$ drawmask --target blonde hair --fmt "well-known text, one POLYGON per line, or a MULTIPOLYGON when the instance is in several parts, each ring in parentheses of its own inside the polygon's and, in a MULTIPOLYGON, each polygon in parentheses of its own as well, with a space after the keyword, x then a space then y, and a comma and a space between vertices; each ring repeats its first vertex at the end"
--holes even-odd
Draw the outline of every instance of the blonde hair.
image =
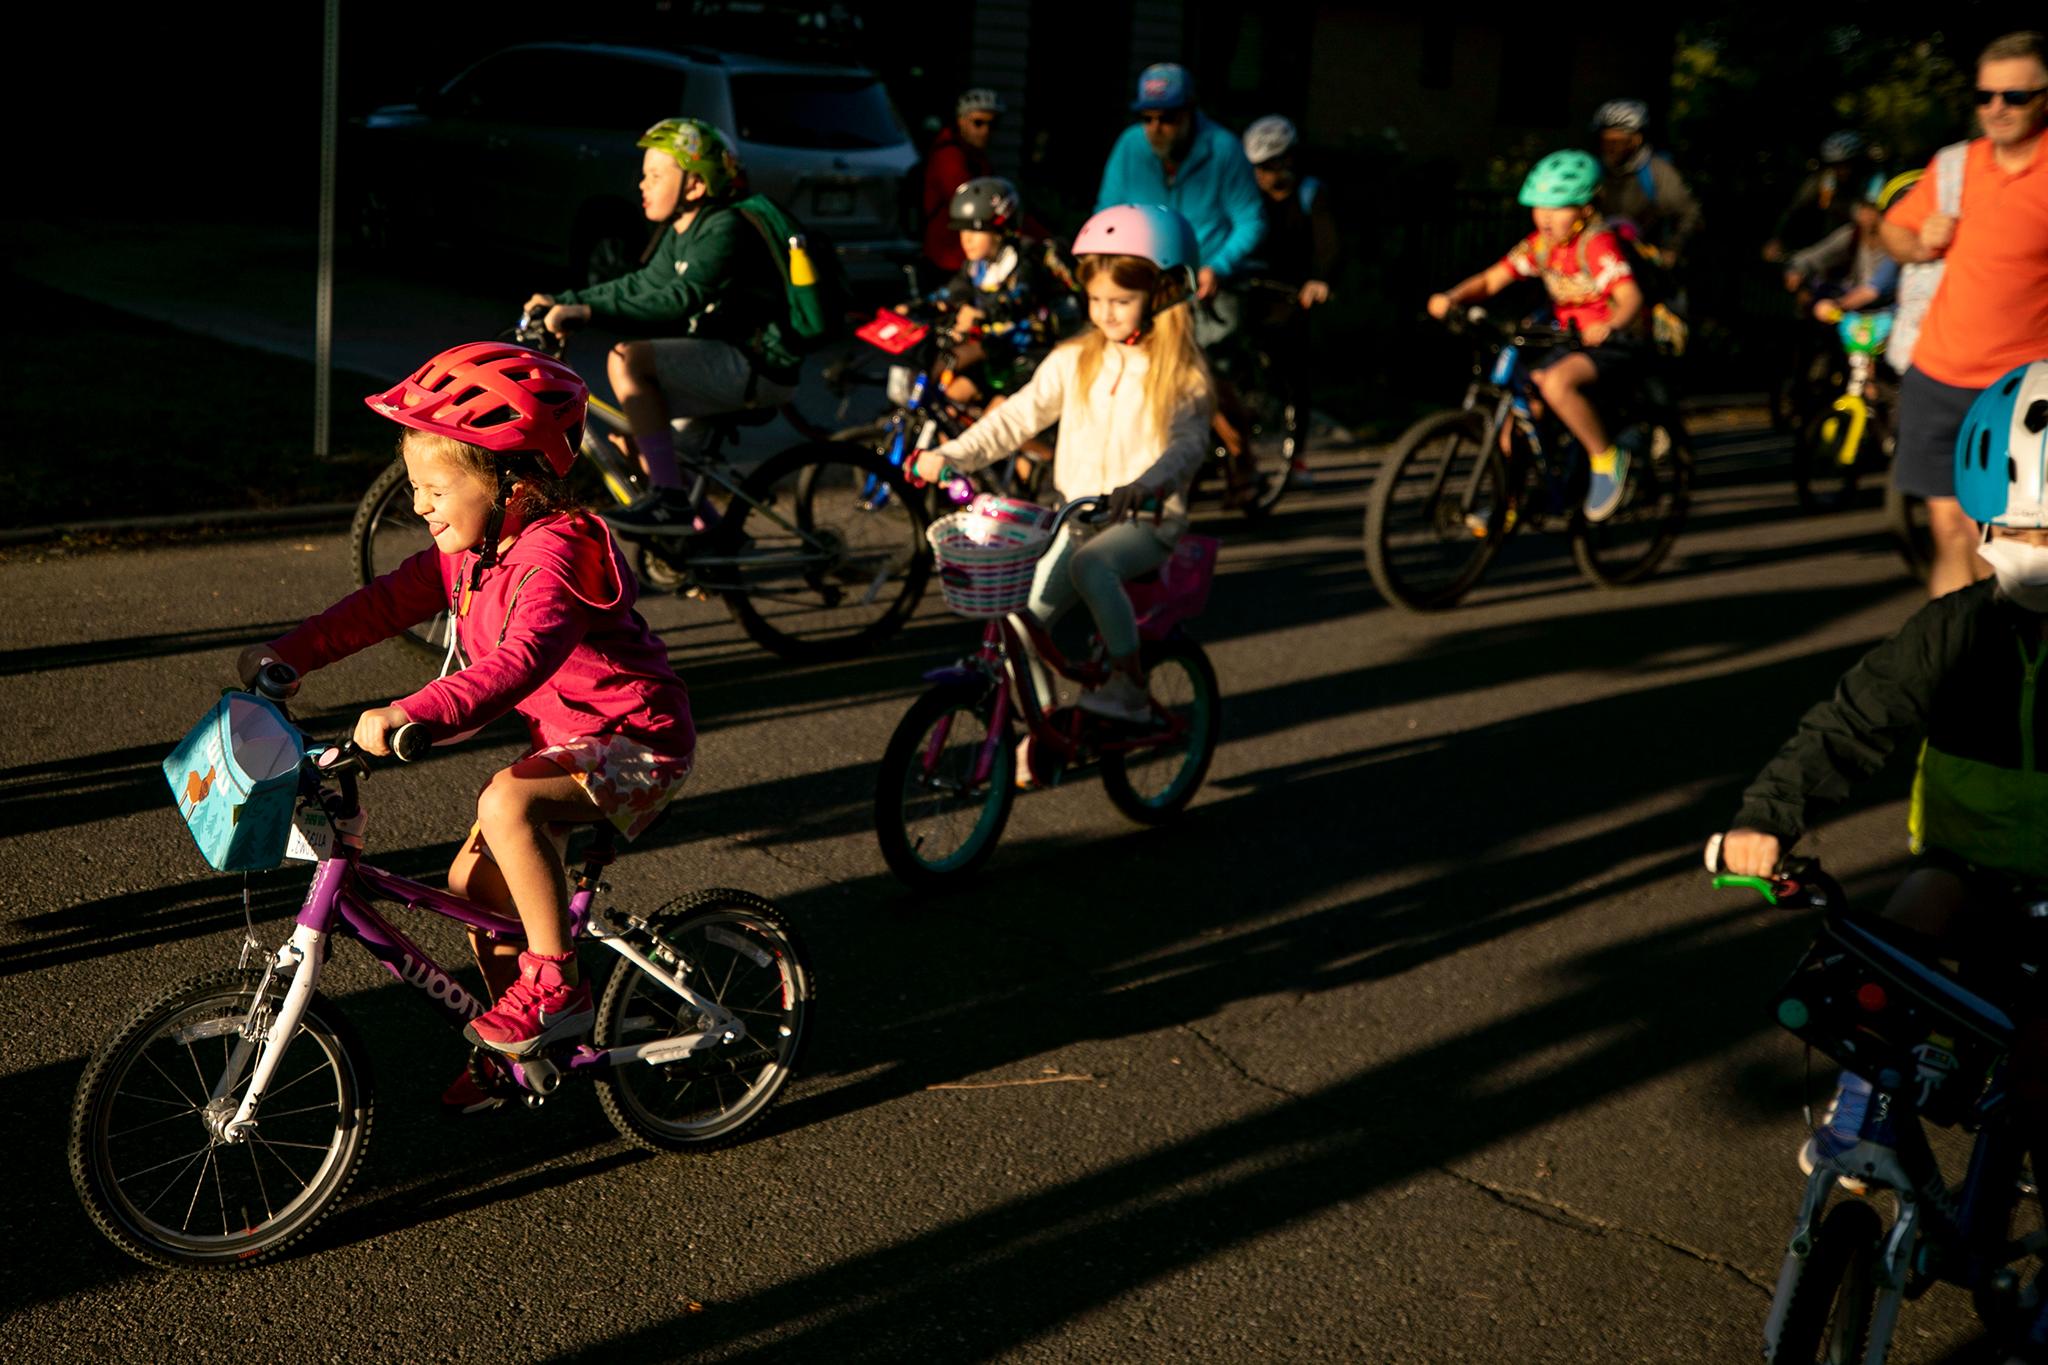
POLYGON ((406 427, 398 440, 401 456, 409 452, 424 459, 439 459, 458 471, 476 478, 494 493, 500 486, 500 473, 511 475, 519 491, 508 500, 508 509, 525 522, 550 512, 571 510, 579 505, 566 480, 556 477, 539 457, 526 451, 499 455, 483 447, 441 434, 406 427))
MULTIPOLYGON (((1195 342, 1192 307, 1186 280, 1179 271, 1169 276, 1148 259, 1131 256, 1086 255, 1080 258, 1076 275, 1083 292, 1093 276, 1106 271, 1118 286, 1147 296, 1144 333, 1136 345, 1143 349, 1149 362, 1143 381, 1144 404, 1153 439, 1165 442, 1175 411, 1187 401, 1213 401, 1214 382, 1201 349, 1195 342)), ((1091 388, 1110 342, 1099 328, 1094 327, 1062 344, 1076 349, 1076 385, 1082 394, 1091 388)))

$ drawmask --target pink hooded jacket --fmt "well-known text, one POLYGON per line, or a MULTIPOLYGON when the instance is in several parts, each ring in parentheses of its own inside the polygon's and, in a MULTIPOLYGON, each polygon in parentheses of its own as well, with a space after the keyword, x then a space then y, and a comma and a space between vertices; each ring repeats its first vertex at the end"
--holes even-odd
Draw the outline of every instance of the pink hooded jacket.
POLYGON ((669 665, 665 648, 633 608, 637 587, 605 523, 585 512, 550 514, 517 530, 516 539, 462 608, 465 586, 478 556, 474 550, 451 556, 430 547, 272 643, 279 659, 304 673, 336 661, 451 607, 458 611, 458 642, 468 665, 392 703, 439 736, 463 733, 516 709, 526 720, 536 749, 588 736, 623 735, 662 755, 689 757, 696 737, 686 690, 669 665))

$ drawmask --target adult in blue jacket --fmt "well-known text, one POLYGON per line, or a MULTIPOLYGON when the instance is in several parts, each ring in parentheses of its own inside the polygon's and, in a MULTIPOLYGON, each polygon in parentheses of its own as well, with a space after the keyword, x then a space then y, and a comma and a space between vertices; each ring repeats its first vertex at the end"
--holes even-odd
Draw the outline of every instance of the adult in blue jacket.
POLYGON ((1132 109, 1141 119, 1120 136, 1106 163, 1096 206, 1098 212, 1118 204, 1163 204, 1178 211, 1194 228, 1201 254, 1197 296, 1206 303, 1259 245, 1263 232, 1262 199, 1238 137, 1198 112, 1187 72, 1175 63, 1150 65, 1140 76, 1132 109))

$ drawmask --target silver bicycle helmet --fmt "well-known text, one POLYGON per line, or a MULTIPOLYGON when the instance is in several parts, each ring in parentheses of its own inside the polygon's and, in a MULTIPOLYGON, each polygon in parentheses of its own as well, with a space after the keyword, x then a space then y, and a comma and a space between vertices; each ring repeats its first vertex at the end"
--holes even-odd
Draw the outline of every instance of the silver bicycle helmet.
POLYGON ((1864 136, 1853 130, 1841 130, 1830 134, 1820 143, 1819 158, 1824 165, 1838 165, 1849 161, 1863 153, 1867 145, 1864 136))
POLYGON ((1293 149, 1297 139, 1296 129, 1287 118, 1279 115, 1269 115, 1252 122, 1243 135, 1243 145, 1246 156, 1256 167, 1285 155, 1293 149))
POLYGON ((1648 106, 1642 101, 1633 99, 1615 99, 1603 103, 1596 111, 1591 122, 1591 130, 1596 133, 1612 128, 1641 133, 1647 129, 1649 118, 1648 106))

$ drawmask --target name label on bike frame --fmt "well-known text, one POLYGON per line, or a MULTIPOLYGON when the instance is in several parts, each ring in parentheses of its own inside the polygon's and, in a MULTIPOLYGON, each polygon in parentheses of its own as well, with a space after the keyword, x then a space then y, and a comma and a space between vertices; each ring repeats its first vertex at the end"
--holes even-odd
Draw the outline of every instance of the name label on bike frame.
POLYGON ((302 806, 295 814, 284 856, 288 860, 319 862, 331 856, 334 842, 334 829, 325 812, 310 806, 302 806))
POLYGON ((1494 384, 1505 387, 1512 382, 1518 353, 1510 347, 1502 350, 1496 358, 1491 378, 1494 384))

